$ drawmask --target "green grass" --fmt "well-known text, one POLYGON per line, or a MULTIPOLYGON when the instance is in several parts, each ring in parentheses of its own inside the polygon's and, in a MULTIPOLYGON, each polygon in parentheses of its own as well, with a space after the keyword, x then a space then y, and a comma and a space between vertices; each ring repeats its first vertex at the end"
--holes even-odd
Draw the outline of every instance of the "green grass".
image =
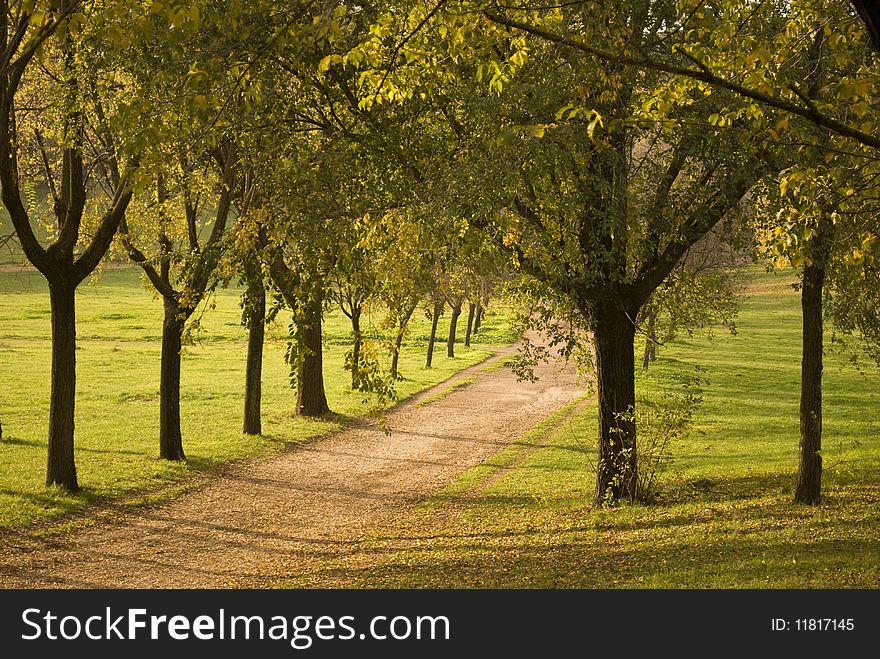
POLYGON ((473 384, 476 380, 476 376, 467 376, 449 385, 434 393, 419 400, 418 405, 421 406, 426 406, 442 399, 453 393, 457 390, 468 385, 473 384))
POLYGON ((492 372, 513 365, 515 361, 515 357, 508 357, 508 358, 496 360, 486 366, 483 370, 485 372, 492 372))
POLYGON ((880 588, 880 439, 876 411, 880 406, 877 371, 858 374, 841 354, 825 357, 824 502, 815 508, 792 504, 797 462, 800 349, 799 301, 791 275, 769 274, 753 267, 747 300, 742 305, 736 336, 682 337, 661 349, 658 362, 638 378, 639 398, 658 399, 670 375, 703 367, 707 383, 692 433, 669 448, 671 463, 661 475, 659 501, 653 505, 624 505, 610 510, 593 507, 596 405, 573 406, 546 420, 498 456, 461 474, 447 489, 395 525, 357 543, 285 585, 335 587, 794 588, 880 588))
MULTIPOLYGON (((78 292, 76 454, 81 493, 72 495, 44 487, 50 375, 50 332, 47 289, 43 278, 35 272, 0 272, 0 413, 4 437, 0 444, 0 529, 23 527, 81 509, 91 503, 124 497, 135 502, 154 497, 156 491, 186 483, 228 461, 256 455, 341 427, 350 418, 365 415, 372 405, 362 393, 349 391, 350 375, 342 368, 350 331, 347 319, 339 313, 330 314, 325 324, 325 382, 333 416, 322 420, 297 419, 291 412, 294 400, 284 359, 287 321, 282 315, 268 330, 264 361, 263 392, 263 437, 247 437, 240 433, 247 333, 241 325, 237 290, 219 291, 201 321, 202 329, 195 345, 186 349, 182 369, 182 427, 187 464, 158 461, 158 389, 162 304, 141 286, 139 272, 132 269, 110 269, 95 283, 83 283, 78 292)), ((433 369, 424 369, 424 348, 429 322, 418 312, 401 355, 400 372, 408 379, 397 386, 401 399, 410 396, 493 354, 490 346, 506 344, 515 339, 503 313, 492 309, 473 348, 458 347, 456 359, 448 359, 442 351, 435 352, 433 369)), ((370 316, 365 324, 371 328, 380 318, 370 316)), ((368 329, 368 337, 378 338, 375 329, 368 329)))
POLYGON ((5 239, 14 233, 11 221, 5 207, 0 204, 0 267, 7 266, 17 267, 21 265, 25 262, 24 257, 19 244, 14 237, 10 240, 5 239))

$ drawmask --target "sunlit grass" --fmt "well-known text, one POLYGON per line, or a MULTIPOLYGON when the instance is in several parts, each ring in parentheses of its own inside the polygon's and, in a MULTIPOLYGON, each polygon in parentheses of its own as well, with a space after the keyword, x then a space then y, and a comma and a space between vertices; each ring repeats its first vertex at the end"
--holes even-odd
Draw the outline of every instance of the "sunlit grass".
POLYGON ((284 585, 335 587, 798 588, 880 588, 880 422, 876 415, 880 392, 876 371, 856 372, 842 355, 827 355, 825 372, 824 503, 806 508, 792 503, 797 464, 801 324, 798 298, 791 275, 768 274, 753 267, 747 301, 743 303, 736 337, 719 330, 714 339, 684 336, 664 347, 648 373, 638 376, 639 397, 657 399, 669 375, 702 369, 707 382, 692 435, 670 447, 671 464, 662 474, 658 503, 651 505, 626 505, 606 510, 593 507, 596 422, 595 404, 573 413, 574 405, 545 421, 501 454, 467 471, 441 493, 396 524, 354 545, 284 585))
MULTIPOLYGON (((84 283, 78 291, 76 453, 79 480, 84 492, 75 496, 44 488, 49 395, 50 355, 48 296, 44 279, 37 273, 0 272, 0 416, 5 437, 0 443, 0 528, 19 527, 81 508, 92 501, 119 497, 192 478, 226 461, 251 456, 340 427, 348 419, 366 414, 373 404, 364 394, 349 390, 350 374, 343 369, 344 354, 350 349, 348 320, 338 312, 329 314, 325 327, 325 384, 333 416, 318 421, 293 416, 294 397, 284 356, 288 321, 282 313, 269 328, 264 358, 263 391, 263 437, 242 436, 241 425, 247 333, 240 323, 239 290, 218 291, 201 322, 202 330, 185 353, 182 368, 182 429, 188 464, 174 464, 157 460, 159 368, 162 306, 141 284, 138 270, 110 269, 94 284, 84 283)), ((401 355, 400 371, 407 379, 396 386, 401 399, 443 381, 452 374, 491 355, 491 345, 501 345, 514 339, 503 313, 492 309, 471 350, 459 345, 456 359, 447 359, 444 350, 435 352, 433 369, 423 368, 428 322, 418 311, 401 355)), ((368 336, 375 342, 380 315, 378 310, 366 320, 368 336)))

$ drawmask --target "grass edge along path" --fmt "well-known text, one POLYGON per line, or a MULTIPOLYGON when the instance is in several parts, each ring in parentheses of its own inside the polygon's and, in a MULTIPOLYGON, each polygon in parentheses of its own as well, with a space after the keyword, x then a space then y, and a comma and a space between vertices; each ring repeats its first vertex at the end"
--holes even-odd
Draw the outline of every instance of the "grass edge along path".
MULTIPOLYGON (((26 525, 0 528, 0 547, 17 539, 31 540, 53 538, 101 522, 120 510, 159 505, 199 488, 234 469, 286 452, 292 451, 304 444, 317 441, 361 424, 377 422, 369 415, 346 417, 332 413, 323 420, 330 422, 323 428, 317 428, 310 434, 281 443, 266 444, 254 453, 243 457, 237 457, 206 466, 185 469, 168 481, 150 486, 132 489, 119 496, 91 497, 83 507, 59 513, 26 525)), ((486 354, 473 363, 460 363, 461 368, 436 384, 408 393, 386 409, 386 413, 413 405, 423 406, 440 399, 460 388, 474 382, 476 376, 469 374, 478 372, 509 354, 510 346, 502 346, 493 351, 483 350, 486 354)), ((63 493, 66 496, 80 496, 63 493)))
MULTIPOLYGON (((113 268, 78 292, 77 465, 83 492, 73 495, 45 486, 45 426, 48 416, 49 329, 48 302, 44 283, 36 273, 0 273, 0 372, 3 376, 0 398, 4 435, 0 445, 0 537, 16 529, 48 534, 62 532, 69 523, 83 523, 81 512, 105 505, 140 505, 166 500, 198 485, 231 462, 262 459, 289 444, 325 435, 366 417, 370 406, 362 393, 349 390, 349 374, 342 367, 350 333, 348 321, 335 311, 326 318, 325 384, 334 414, 318 421, 296 417, 290 412, 294 398, 284 357, 287 327, 283 319, 267 327, 263 379, 263 436, 241 435, 241 412, 247 332, 241 327, 238 289, 218 290, 201 319, 201 330, 184 357, 181 399, 185 449, 190 460, 184 464, 157 460, 159 339, 162 306, 141 286, 138 271, 113 268)), ((472 349, 462 349, 454 360, 438 354, 433 369, 424 369, 424 336, 427 320, 417 316, 401 356, 401 368, 408 380, 399 384, 400 404, 484 361, 515 339, 504 313, 489 314, 486 332, 472 349)), ((378 340, 372 323, 370 340, 378 340)))
POLYGON ((880 588, 880 438, 875 417, 865 412, 876 408, 878 374, 860 375, 847 366, 845 355, 829 354, 826 359, 826 465, 821 506, 809 507, 792 503, 797 467, 797 423, 800 319, 791 275, 754 272, 740 315, 737 336, 682 337, 663 348, 659 361, 639 381, 640 397, 665 391, 670 373, 700 364, 707 379, 693 434, 671 446, 673 460, 663 473, 661 496, 655 505, 625 505, 605 511, 592 505, 596 406, 589 405, 542 420, 514 446, 464 473, 439 494, 345 553, 331 556, 309 573, 278 585, 284 587, 477 588, 880 588))

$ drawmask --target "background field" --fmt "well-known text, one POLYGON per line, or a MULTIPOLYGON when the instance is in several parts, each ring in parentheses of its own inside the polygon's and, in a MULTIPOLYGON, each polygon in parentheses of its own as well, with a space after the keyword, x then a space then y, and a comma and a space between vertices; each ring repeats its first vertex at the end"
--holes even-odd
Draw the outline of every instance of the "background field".
MULTIPOLYGON (((73 496, 44 488, 50 364, 48 296, 44 278, 35 272, 13 272, 8 268, 0 273, 0 417, 5 435, 0 445, 0 529, 24 525, 80 508, 94 500, 146 492, 164 484, 185 480, 226 461, 252 455, 337 428, 349 418, 366 414, 373 404, 347 387, 351 375, 343 369, 344 354, 350 349, 348 319, 334 311, 325 324, 325 374, 328 399, 334 416, 321 420, 306 420, 291 415, 294 399, 284 358, 288 322, 283 313, 269 328, 264 358, 263 396, 264 436, 256 438, 240 434, 247 332, 240 324, 239 290, 219 290, 203 317, 196 344, 186 349, 182 369, 182 428, 188 464, 172 464, 154 459, 158 452, 158 398, 162 304, 141 286, 140 271, 131 268, 107 270, 96 282, 82 284, 78 292, 78 318, 76 439, 78 472, 83 493, 73 496)), ((402 398, 446 379, 449 375, 491 355, 490 347, 515 340, 504 314, 490 309, 472 350, 458 345, 456 359, 447 359, 444 341, 437 344, 433 369, 423 369, 428 322, 421 310, 414 316, 411 331, 401 357, 401 373, 408 379, 397 387, 402 398)), ((448 312, 438 330, 444 338, 448 327, 448 312)), ((464 332, 464 322, 459 323, 460 337, 464 332)))
POLYGON ((710 588, 769 587, 880 587, 880 436, 878 371, 873 366, 860 375, 840 353, 825 358, 824 503, 816 508, 792 504, 797 468, 801 320, 792 275, 768 274, 754 267, 734 336, 720 333, 714 339, 682 337, 661 349, 659 361, 637 379, 640 398, 659 400, 675 387, 669 376, 703 367, 706 384, 693 433, 669 448, 671 463, 663 473, 658 503, 650 506, 632 505, 612 510, 593 509, 596 405, 574 405, 541 423, 508 450, 465 474, 411 517, 365 541, 287 586, 452 587, 687 587, 710 588))

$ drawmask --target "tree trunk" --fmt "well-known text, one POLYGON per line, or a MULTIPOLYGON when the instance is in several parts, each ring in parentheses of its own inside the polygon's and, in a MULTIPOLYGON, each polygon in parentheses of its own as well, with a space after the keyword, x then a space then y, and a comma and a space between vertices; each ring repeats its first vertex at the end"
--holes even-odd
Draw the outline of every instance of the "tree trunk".
POLYGON ((391 363, 391 375, 394 380, 400 379, 398 367, 400 351, 406 328, 418 304, 414 304, 409 307, 401 318, 397 329, 391 363))
POLYGON ((431 368, 437 327, 439 319, 443 309, 444 301, 435 301, 433 309, 432 322, 428 344, 425 368, 431 368))
POLYGON ((643 370, 647 370, 651 361, 656 361, 656 337, 655 333, 656 313, 653 309, 649 309, 646 319, 647 327, 646 331, 647 335, 642 363, 643 370))
POLYGON ((246 367, 245 398, 243 426, 243 433, 251 435, 258 435, 262 434, 261 423, 261 384, 263 352, 265 333, 265 309, 266 305, 265 290, 260 272, 252 272, 249 277, 248 284, 250 290, 247 297, 250 305, 247 322, 249 334, 246 367))
POLYGON ((79 491, 74 456, 74 427, 76 359, 75 286, 68 281, 49 282, 51 313, 52 343, 52 359, 48 449, 46 484, 59 486, 73 492, 79 491))
POLYGON ((160 459, 179 461, 186 460, 182 445, 180 413, 181 343, 184 324, 180 307, 174 299, 164 298, 164 315, 162 341, 160 386, 160 459))
POLYGON ((635 329, 632 321, 638 309, 627 308, 621 300, 601 300, 594 305, 594 335, 599 407, 599 447, 596 502, 601 505, 615 502, 623 498, 633 500, 637 498, 637 467, 635 409, 634 339, 635 329))
POLYGON ((399 371, 399 359, 403 337, 403 330, 399 329, 395 338, 390 371, 392 379, 396 380, 400 378, 399 371))
POLYGON ((822 411, 823 333, 822 302, 825 273, 825 263, 830 244, 829 231, 820 227, 816 240, 812 263, 804 268, 802 287, 802 313, 803 319, 802 342, 802 362, 800 418, 799 472, 795 496, 795 502, 811 505, 819 504, 821 497, 822 459, 821 455, 822 411))
POLYGON ((458 318, 460 317, 462 310, 462 304, 460 300, 457 305, 453 305, 447 342, 447 355, 450 359, 455 357, 454 350, 456 335, 458 318))
POLYGON ((478 300, 476 304, 474 323, 473 334, 477 334, 481 326, 483 316, 484 312, 483 306, 481 300, 478 300))
POLYGON ((472 332, 474 323, 475 311, 476 306, 472 301, 469 305, 467 325, 466 332, 465 343, 465 347, 470 347, 471 343, 472 332))
POLYGON ((311 303, 304 314, 303 323, 300 331, 305 354, 300 363, 297 381, 297 390, 296 413, 302 416, 322 416, 330 411, 326 397, 323 378, 321 314, 322 316, 321 301, 317 301, 311 303))
POLYGON ((355 390, 358 389, 360 383, 359 376, 359 366, 362 338, 360 324, 361 309, 360 306, 352 305, 351 314, 351 321, 353 333, 352 361, 351 376, 351 389, 355 390))

